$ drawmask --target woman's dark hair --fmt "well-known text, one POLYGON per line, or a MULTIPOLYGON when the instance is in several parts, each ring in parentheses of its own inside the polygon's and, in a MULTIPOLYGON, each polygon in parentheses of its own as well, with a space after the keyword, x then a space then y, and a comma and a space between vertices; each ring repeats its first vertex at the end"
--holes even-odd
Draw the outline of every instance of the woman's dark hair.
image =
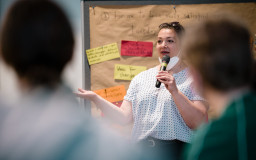
POLYGON ((176 32, 179 37, 180 38, 181 38, 185 31, 183 26, 178 22, 171 22, 169 23, 163 23, 159 25, 159 31, 162 29, 172 29, 176 32))
POLYGON ((243 24, 239 23, 237 19, 226 18, 223 16, 224 18, 215 19, 211 19, 207 20, 193 30, 190 35, 186 37, 187 41, 185 45, 187 45, 184 50, 187 58, 187 61, 201 74, 204 84, 221 91, 227 91, 235 89, 240 87, 249 86, 251 82, 252 78, 253 58, 249 43, 250 35, 248 29, 243 24))
POLYGON ((0 53, 6 63, 12 67, 13 67, 19 77, 24 78, 32 85, 51 85, 59 83, 62 71, 67 62, 72 58, 74 44, 74 40, 71 26, 64 12, 54 3, 49 0, 19 0, 10 7, 4 20, 1 31, 0 42, 0 53))

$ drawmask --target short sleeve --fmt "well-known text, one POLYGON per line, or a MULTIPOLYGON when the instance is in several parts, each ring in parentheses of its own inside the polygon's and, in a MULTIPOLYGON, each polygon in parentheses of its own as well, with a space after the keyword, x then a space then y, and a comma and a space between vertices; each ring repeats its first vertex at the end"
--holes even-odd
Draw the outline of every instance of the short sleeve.
POLYGON ((185 78, 186 79, 183 84, 182 84, 180 89, 186 97, 188 97, 189 100, 195 101, 197 100, 202 101, 206 101, 200 94, 195 87, 193 82, 193 78, 191 77, 189 73, 185 72, 185 74, 183 78, 185 78))
POLYGON ((191 91, 192 93, 191 100, 198 100, 205 101, 207 100, 203 98, 203 95, 202 97, 193 85, 193 82, 191 85, 191 91))
POLYGON ((132 102, 135 100, 135 97, 138 89, 137 84, 137 77, 134 77, 130 84, 126 94, 124 98, 126 100, 132 102))

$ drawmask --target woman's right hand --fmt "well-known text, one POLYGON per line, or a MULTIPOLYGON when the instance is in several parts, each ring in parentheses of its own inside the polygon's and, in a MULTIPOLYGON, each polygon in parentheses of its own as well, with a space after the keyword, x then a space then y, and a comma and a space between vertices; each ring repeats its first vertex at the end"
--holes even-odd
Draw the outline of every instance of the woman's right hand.
POLYGON ((75 93, 76 95, 77 96, 81 98, 82 98, 92 101, 97 97, 97 94, 95 92, 87 90, 81 89, 83 88, 78 88, 78 91, 80 91, 75 93))
POLYGON ((103 98, 97 94, 95 92, 86 90, 79 88, 78 89, 79 92, 75 93, 77 96, 91 101, 95 104, 97 108, 98 108, 103 112, 106 117, 108 117, 116 122, 117 122, 123 125, 127 124, 132 123, 133 119, 132 107, 132 103, 130 101, 124 100, 120 108, 116 106, 112 103, 103 98))

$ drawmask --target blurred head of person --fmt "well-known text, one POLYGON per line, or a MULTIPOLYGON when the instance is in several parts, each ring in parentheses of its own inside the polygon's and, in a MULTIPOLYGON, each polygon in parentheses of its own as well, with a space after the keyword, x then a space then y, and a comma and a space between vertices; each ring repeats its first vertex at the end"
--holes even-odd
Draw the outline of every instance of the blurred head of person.
POLYGON ((185 31, 182 25, 178 22, 172 22, 168 23, 163 23, 159 26, 159 30, 158 34, 156 47, 158 54, 158 55, 161 60, 164 55, 169 55, 172 59, 172 57, 177 56, 180 50, 181 42, 182 37, 185 31))
POLYGON ((227 16, 221 16, 222 18, 209 19, 200 24, 195 26, 191 29, 186 37, 186 40, 184 50, 188 63, 189 62, 192 74, 195 80, 197 88, 208 98, 207 91, 214 91, 225 94, 231 92, 245 88, 247 88, 251 85, 252 75, 253 62, 253 58, 249 42, 250 38, 250 34, 246 26, 237 19, 231 18, 227 16))
POLYGON ((62 72, 65 65, 71 60, 73 52, 74 40, 71 26, 64 12, 54 3, 49 0, 19 0, 12 5, 7 12, 1 27, 0 42, 0 53, 3 60, 14 69, 21 83, 31 87, 44 86, 53 87, 60 82, 62 72))

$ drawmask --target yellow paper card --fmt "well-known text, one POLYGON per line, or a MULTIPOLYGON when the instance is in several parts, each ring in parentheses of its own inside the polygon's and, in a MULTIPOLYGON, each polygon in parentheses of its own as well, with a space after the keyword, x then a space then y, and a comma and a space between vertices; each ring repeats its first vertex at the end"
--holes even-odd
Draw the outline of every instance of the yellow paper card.
POLYGON ((135 76, 141 72, 146 70, 147 68, 144 66, 138 66, 124 65, 116 64, 115 67, 114 75, 114 79, 125 80, 132 80, 135 76))
POLYGON ((125 86, 123 85, 119 85, 121 86, 117 86, 103 89, 94 91, 96 93, 102 97, 103 98, 109 101, 109 102, 113 102, 122 101, 126 93, 125 86))
POLYGON ((110 44, 99 47, 86 50, 87 57, 90 65, 97 63, 98 63, 112 59, 119 58, 120 56, 118 49, 117 43, 113 43, 111 44, 110 44))

